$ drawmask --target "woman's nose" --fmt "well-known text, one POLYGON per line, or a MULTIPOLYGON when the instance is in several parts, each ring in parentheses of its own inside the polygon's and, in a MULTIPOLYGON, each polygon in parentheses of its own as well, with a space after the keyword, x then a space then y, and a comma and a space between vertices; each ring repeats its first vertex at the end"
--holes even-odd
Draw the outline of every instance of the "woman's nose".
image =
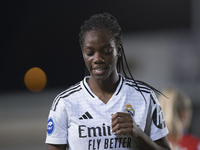
POLYGON ((105 62, 100 53, 95 53, 94 56, 93 62, 96 63, 101 63, 105 62))

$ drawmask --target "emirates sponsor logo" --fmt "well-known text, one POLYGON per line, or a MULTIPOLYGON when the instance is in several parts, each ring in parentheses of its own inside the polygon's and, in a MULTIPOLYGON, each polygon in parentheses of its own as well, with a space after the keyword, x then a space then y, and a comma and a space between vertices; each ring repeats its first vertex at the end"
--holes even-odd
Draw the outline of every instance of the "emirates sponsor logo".
POLYGON ((89 127, 85 125, 79 125, 79 129, 78 127, 79 133, 79 138, 88 138, 88 150, 93 150, 104 149, 108 149, 125 148, 131 148, 131 144, 133 139, 132 138, 120 135, 119 135, 114 138, 112 135, 115 135, 111 132, 111 128, 110 126, 106 126, 104 122, 102 125, 103 126, 89 127), (104 136, 106 138, 101 138, 104 136))

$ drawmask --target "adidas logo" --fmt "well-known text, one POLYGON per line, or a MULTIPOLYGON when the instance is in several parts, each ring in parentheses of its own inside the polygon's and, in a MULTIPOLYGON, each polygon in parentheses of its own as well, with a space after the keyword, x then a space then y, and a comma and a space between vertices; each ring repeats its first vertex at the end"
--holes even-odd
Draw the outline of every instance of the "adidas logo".
POLYGON ((86 119, 93 119, 93 117, 88 113, 90 112, 84 112, 86 113, 82 115, 79 119, 79 120, 86 119))

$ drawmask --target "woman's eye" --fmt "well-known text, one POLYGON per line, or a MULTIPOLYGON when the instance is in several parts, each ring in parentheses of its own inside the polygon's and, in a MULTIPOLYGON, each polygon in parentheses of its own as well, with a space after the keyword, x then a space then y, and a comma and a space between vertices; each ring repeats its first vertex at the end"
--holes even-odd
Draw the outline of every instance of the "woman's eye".
POLYGON ((111 54, 113 50, 114 49, 108 49, 110 50, 106 50, 105 53, 106 54, 111 54))
POLYGON ((91 56, 94 54, 91 52, 86 52, 86 55, 91 56))

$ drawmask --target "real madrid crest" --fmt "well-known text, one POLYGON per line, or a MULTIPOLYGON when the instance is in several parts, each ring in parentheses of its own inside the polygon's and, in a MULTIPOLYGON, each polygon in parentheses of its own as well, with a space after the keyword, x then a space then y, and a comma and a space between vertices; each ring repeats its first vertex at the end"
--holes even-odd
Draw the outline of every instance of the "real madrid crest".
POLYGON ((125 105, 126 107, 124 112, 127 113, 131 114, 131 116, 134 116, 135 114, 134 108, 133 110, 131 103, 130 105, 129 103, 125 105))

